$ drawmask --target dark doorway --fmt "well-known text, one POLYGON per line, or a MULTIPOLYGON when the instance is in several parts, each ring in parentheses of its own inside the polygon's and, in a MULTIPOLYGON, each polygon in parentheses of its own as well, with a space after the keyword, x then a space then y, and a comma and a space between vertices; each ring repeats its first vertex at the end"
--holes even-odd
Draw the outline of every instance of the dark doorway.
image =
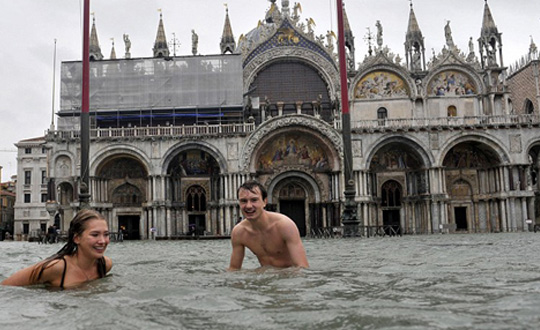
POLYGON ((394 235, 401 235, 400 218, 400 211, 401 210, 398 209, 394 210, 383 210, 383 225, 385 234, 393 236, 394 235))
POLYGON ((467 219, 467 207, 455 207, 454 209, 454 213, 456 228, 457 231, 466 231, 468 230, 467 219))
POLYGON ((280 212, 286 215, 294 221, 297 226, 301 236, 304 237, 306 234, 305 213, 305 209, 304 200, 280 200, 280 212))
POLYGON ((189 230, 188 235, 204 235, 204 234, 206 230, 206 222, 205 215, 203 214, 190 214, 189 217, 189 230))
POLYGON ((122 216, 118 216, 118 228, 123 231, 123 240, 140 240, 140 216, 136 215, 124 215, 122 216))

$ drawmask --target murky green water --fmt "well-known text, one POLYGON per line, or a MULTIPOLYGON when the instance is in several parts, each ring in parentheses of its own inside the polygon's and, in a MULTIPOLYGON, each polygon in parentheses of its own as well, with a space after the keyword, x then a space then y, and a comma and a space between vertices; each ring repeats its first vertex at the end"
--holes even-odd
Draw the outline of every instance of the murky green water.
MULTIPOLYGON (((244 266, 247 270, 232 273, 226 272, 230 253, 230 241, 151 241, 111 243, 107 253, 115 263, 111 276, 74 290, 51 291, 40 288, 0 287, 0 329, 334 329, 533 329, 540 326, 540 234, 528 233, 482 235, 438 235, 388 238, 304 240, 311 268, 303 271, 279 270, 257 271, 257 259, 248 253, 244 266)), ((0 280, 22 267, 36 262, 58 250, 61 245, 39 245, 35 243, 1 242, 0 280)))

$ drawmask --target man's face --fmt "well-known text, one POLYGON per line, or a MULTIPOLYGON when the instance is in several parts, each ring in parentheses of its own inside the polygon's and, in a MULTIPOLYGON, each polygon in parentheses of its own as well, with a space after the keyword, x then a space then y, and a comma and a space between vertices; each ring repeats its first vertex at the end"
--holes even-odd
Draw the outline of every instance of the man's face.
POLYGON ((246 219, 251 220, 255 220, 259 218, 263 214, 267 201, 262 199, 262 194, 259 188, 255 187, 252 191, 245 189, 240 189, 239 194, 239 204, 243 215, 246 219))

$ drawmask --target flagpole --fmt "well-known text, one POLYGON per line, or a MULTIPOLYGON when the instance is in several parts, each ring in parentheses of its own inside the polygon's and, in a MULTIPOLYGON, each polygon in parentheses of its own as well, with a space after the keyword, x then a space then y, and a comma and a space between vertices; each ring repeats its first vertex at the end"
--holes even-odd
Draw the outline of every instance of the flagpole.
POLYGON ((345 187, 344 193, 345 199, 344 208, 342 212, 342 224, 344 228, 344 237, 353 237, 359 235, 358 230, 359 222, 357 218, 357 205, 355 200, 356 192, 355 184, 353 178, 352 146, 351 141, 351 128, 349 107, 348 86, 345 47, 344 27, 343 6, 342 0, 337 0, 338 30, 338 47, 339 59, 341 90, 342 118, 342 133, 344 149, 344 165, 345 187))
POLYGON ((89 68, 90 64, 89 57, 90 20, 90 0, 84 0, 83 40, 82 65, 82 89, 81 112, 80 120, 81 120, 80 132, 81 138, 81 171, 79 199, 81 209, 89 208, 89 201, 90 197, 89 190, 89 125, 89 68))

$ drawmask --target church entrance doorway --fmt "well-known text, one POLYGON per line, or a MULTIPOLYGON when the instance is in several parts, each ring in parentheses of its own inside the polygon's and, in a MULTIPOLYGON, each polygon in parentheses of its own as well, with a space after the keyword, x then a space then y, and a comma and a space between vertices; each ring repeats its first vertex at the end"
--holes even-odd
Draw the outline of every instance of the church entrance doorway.
POLYGON ((454 217, 457 231, 466 231, 468 230, 467 217, 467 207, 455 207, 454 210, 454 217))
POLYGON ((123 240, 140 240, 140 216, 136 215, 119 215, 118 218, 118 228, 123 231, 123 240))
POLYGON ((280 200, 280 212, 286 215, 294 221, 297 226, 302 237, 306 235, 305 212, 305 201, 301 200, 280 200))
POLYGON ((401 235, 400 222, 400 210, 398 209, 395 209, 391 210, 383 210, 383 225, 385 234, 393 236, 394 235, 401 235))
POLYGON ((279 212, 285 214, 294 221, 297 226, 301 236, 306 236, 307 231, 306 224, 306 192, 303 186, 296 181, 290 181, 282 185, 279 191, 279 212))

